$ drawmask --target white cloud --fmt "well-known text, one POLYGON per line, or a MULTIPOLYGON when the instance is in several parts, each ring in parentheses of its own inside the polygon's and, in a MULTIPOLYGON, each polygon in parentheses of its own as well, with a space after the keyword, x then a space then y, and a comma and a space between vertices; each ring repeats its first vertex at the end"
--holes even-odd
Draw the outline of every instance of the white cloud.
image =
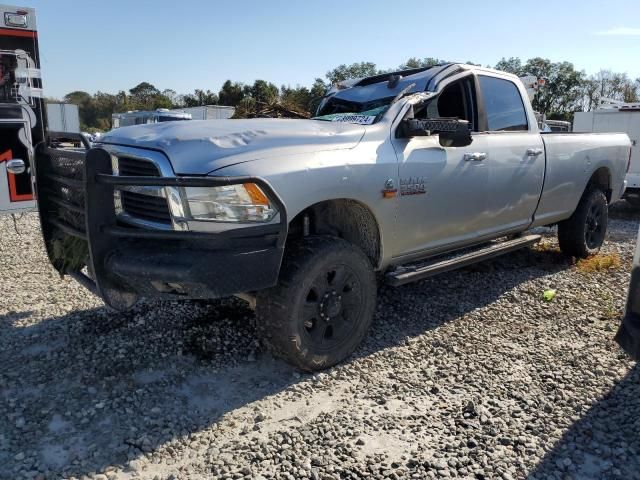
POLYGON ((615 27, 605 30, 596 32, 596 35, 605 36, 640 36, 640 28, 624 27, 615 27))

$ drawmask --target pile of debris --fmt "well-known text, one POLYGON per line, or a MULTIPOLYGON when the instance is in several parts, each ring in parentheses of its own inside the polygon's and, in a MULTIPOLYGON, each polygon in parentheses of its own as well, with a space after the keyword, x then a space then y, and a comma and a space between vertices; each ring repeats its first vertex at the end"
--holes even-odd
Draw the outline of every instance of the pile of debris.
POLYGON ((277 102, 269 103, 252 100, 247 102, 242 102, 237 106, 233 118, 279 118, 302 119, 307 119, 311 117, 310 113, 297 110, 277 102))

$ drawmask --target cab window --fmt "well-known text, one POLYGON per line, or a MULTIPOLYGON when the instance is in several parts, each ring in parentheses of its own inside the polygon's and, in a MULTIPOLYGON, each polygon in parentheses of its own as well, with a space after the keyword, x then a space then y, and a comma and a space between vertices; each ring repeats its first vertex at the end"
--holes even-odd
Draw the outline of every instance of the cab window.
POLYGON ((525 110, 519 90, 513 82, 502 79, 480 75, 479 78, 480 87, 482 92, 489 131, 528 131, 528 124, 525 110))

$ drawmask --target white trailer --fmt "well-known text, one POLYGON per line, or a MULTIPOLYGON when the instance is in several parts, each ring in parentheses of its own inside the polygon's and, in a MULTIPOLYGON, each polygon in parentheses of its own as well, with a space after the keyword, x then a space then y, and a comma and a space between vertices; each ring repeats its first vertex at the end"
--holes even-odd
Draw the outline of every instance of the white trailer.
POLYGON ((194 120, 228 119, 235 114, 235 108, 230 106, 207 105, 205 106, 191 107, 173 110, 173 112, 182 112, 191 114, 191 118, 194 120))
POLYGON ((74 104, 58 103, 46 103, 48 128, 52 132, 80 133, 79 111, 78 106, 74 104))
POLYGON ((625 132, 631 140, 632 146, 629 169, 627 175, 627 191, 625 198, 634 205, 640 206, 640 148, 638 144, 640 140, 640 103, 610 103, 607 107, 588 112, 575 112, 573 126, 573 132, 625 132))

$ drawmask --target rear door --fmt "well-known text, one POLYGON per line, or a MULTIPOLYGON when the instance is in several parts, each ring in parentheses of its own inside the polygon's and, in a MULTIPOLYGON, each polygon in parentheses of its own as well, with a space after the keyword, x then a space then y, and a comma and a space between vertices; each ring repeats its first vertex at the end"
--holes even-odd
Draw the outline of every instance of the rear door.
POLYGON ((488 154, 489 192, 485 214, 494 234, 524 229, 532 222, 542 190, 545 170, 545 158, 544 145, 536 125, 531 123, 528 118, 520 86, 509 79, 479 74, 478 81, 482 105, 481 114, 485 120, 486 132, 473 137, 484 137, 488 154))

